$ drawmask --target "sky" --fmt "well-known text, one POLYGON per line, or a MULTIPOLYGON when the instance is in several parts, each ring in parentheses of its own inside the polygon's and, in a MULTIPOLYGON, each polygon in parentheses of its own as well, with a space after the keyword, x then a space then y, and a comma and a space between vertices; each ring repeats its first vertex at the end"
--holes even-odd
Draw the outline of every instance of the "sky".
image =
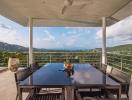
MULTIPOLYGON (((33 47, 36 48, 55 49, 70 49, 74 50, 79 49, 89 49, 98 48, 102 46, 101 44, 102 32, 102 31, 100 27, 34 27, 33 32, 33 47)), ((0 16, 0 40, 1 42, 5 42, 11 44, 15 44, 23 46, 28 47, 29 43, 28 42, 28 27, 25 27, 18 24, 2 16, 0 16)), ((107 47, 126 44, 132 44, 132 16, 129 16, 123 20, 111 26, 107 27, 107 47)))

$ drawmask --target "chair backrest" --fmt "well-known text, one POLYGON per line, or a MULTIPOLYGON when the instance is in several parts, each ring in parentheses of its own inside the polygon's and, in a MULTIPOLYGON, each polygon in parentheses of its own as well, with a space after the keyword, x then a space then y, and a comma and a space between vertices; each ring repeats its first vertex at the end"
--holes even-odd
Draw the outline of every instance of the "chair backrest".
POLYGON ((131 74, 131 78, 129 86, 129 100, 132 100, 132 76, 131 74))
POLYGON ((128 84, 130 82, 131 76, 128 74, 116 68, 113 68, 111 73, 112 75, 113 76, 118 77, 123 80, 127 82, 128 84))
POLYGON ((101 69, 102 72, 106 73, 107 65, 106 64, 102 64, 101 69))
POLYGON ((69 59, 70 63, 79 63, 79 59, 69 59))
POLYGON ((32 73, 29 67, 21 70, 17 70, 19 71, 15 72, 14 76, 15 75, 16 86, 17 85, 18 85, 20 81, 22 81, 28 77, 28 76, 32 74, 32 73))
POLYGON ((31 65, 30 66, 31 71, 34 72, 40 68, 39 64, 36 62, 31 65))
POLYGON ((112 70, 112 67, 108 65, 107 64, 106 72, 107 74, 111 74, 112 70))

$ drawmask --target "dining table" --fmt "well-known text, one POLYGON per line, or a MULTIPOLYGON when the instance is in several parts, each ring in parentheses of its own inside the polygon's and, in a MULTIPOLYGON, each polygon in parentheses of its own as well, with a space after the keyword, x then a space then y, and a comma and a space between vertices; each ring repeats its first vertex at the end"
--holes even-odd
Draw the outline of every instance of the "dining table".
POLYGON ((110 89, 117 90, 117 99, 120 100, 121 94, 121 85, 106 74, 102 72, 98 69, 96 68, 92 65, 88 63, 74 63, 73 66, 72 73, 68 74, 65 70, 64 63, 48 63, 44 65, 39 69, 32 74, 27 78, 24 80, 20 82, 18 91, 19 95, 19 100, 22 100, 22 97, 23 89, 39 88, 37 89, 46 88, 64 88, 65 92, 64 91, 65 96, 65 100, 74 100, 74 90, 77 88, 93 88, 106 89, 110 89))

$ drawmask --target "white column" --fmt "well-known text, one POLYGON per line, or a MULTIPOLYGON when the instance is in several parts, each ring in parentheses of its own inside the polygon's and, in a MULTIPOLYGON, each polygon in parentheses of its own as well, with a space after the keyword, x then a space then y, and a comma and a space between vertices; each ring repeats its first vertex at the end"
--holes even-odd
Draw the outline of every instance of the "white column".
POLYGON ((33 20, 30 16, 29 19, 29 65, 33 64, 33 20))
POLYGON ((102 64, 107 64, 106 50, 106 18, 104 16, 102 19, 102 64))

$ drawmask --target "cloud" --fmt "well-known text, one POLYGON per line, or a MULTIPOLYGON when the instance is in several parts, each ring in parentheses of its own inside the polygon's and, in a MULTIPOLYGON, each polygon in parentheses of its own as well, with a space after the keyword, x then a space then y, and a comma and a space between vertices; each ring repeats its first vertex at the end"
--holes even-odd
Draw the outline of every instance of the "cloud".
POLYGON ((90 27, 65 27, 65 31, 66 29, 67 31, 66 33, 62 33, 62 39, 63 39, 61 43, 63 43, 63 47, 67 48, 71 48, 75 49, 73 48, 80 49, 89 49, 94 48, 98 45, 98 41, 96 41, 95 36, 96 31, 100 29, 99 28, 95 28, 94 26, 94 28, 90 27))
POLYGON ((44 29, 43 36, 39 36, 36 38, 34 38, 34 47, 41 48, 46 48, 50 49, 55 48, 59 48, 60 47, 60 43, 57 41, 55 36, 51 34, 53 33, 49 32, 49 30, 48 29, 44 29))
POLYGON ((80 38, 80 34, 76 34, 76 36, 73 32, 72 34, 70 33, 69 35, 65 36, 62 35, 60 41, 61 44, 62 42, 63 47, 67 47, 68 48, 73 47, 78 45, 75 44, 77 44, 80 38))
MULTIPOLYGON (((117 45, 120 44, 132 43, 132 16, 128 17, 125 19, 109 27, 108 26, 106 32, 108 41, 112 41, 114 45, 115 42, 117 45)), ((97 39, 101 39, 102 37, 102 30, 100 30, 96 33, 97 39)))
POLYGON ((98 30, 100 28, 96 27, 65 27, 65 29, 70 30, 69 33, 72 33, 79 34, 77 33, 82 34, 91 34, 91 30, 98 30))
POLYGON ((44 36, 43 40, 48 41, 55 41, 55 37, 52 35, 51 34, 48 30, 44 30, 45 38, 44 36))
POLYGON ((2 24, 0 24, 0 27, 6 29, 12 29, 11 26, 7 25, 9 26, 2 24))
MULTIPOLYGON (((38 48, 43 48, 52 49, 56 48, 61 49, 81 49, 92 48, 96 46, 95 43, 95 42, 92 37, 95 32, 96 28, 78 27, 71 27, 73 28, 66 27, 63 27, 59 28, 42 28, 44 29, 39 28, 35 28, 36 30, 35 29, 33 36, 34 34, 33 43, 33 47, 38 48), (90 45, 93 44, 92 42, 94 42, 94 44, 95 45, 90 45), (37 34, 40 32, 42 34, 37 34), (60 35, 57 35, 58 34, 60 35)), ((21 33, 9 26, 7 26, 3 24, 1 24, 0 27, 0 41, 5 42, 12 44, 15 44, 24 46, 28 47, 29 43, 28 42, 28 37, 25 36, 21 33)))
POLYGON ((6 42, 7 43, 20 45, 25 46, 29 46, 27 44, 27 40, 23 37, 21 33, 17 32, 18 31, 14 29, 3 24, 1 24, 0 27, 0 41, 2 42, 6 42))
MULTIPOLYGON (((97 30, 96 28, 92 28, 80 27, 65 27, 63 28, 59 28, 59 29, 64 31, 59 31, 58 28, 56 29, 58 30, 57 33, 53 31, 55 29, 51 28, 53 29, 44 29, 43 33, 41 37, 39 36, 38 36, 34 38, 35 43, 34 41, 34 46, 40 48, 48 48, 52 49, 50 48, 66 49, 81 49, 81 48, 83 49, 90 48, 94 46, 95 46, 97 45, 92 45, 90 44, 94 44, 90 42, 93 41, 94 41, 92 36, 94 36, 92 35, 96 33, 93 31, 97 30), (60 35, 57 35, 58 34, 60 35)), ((95 44, 95 41, 94 43, 95 44)))

